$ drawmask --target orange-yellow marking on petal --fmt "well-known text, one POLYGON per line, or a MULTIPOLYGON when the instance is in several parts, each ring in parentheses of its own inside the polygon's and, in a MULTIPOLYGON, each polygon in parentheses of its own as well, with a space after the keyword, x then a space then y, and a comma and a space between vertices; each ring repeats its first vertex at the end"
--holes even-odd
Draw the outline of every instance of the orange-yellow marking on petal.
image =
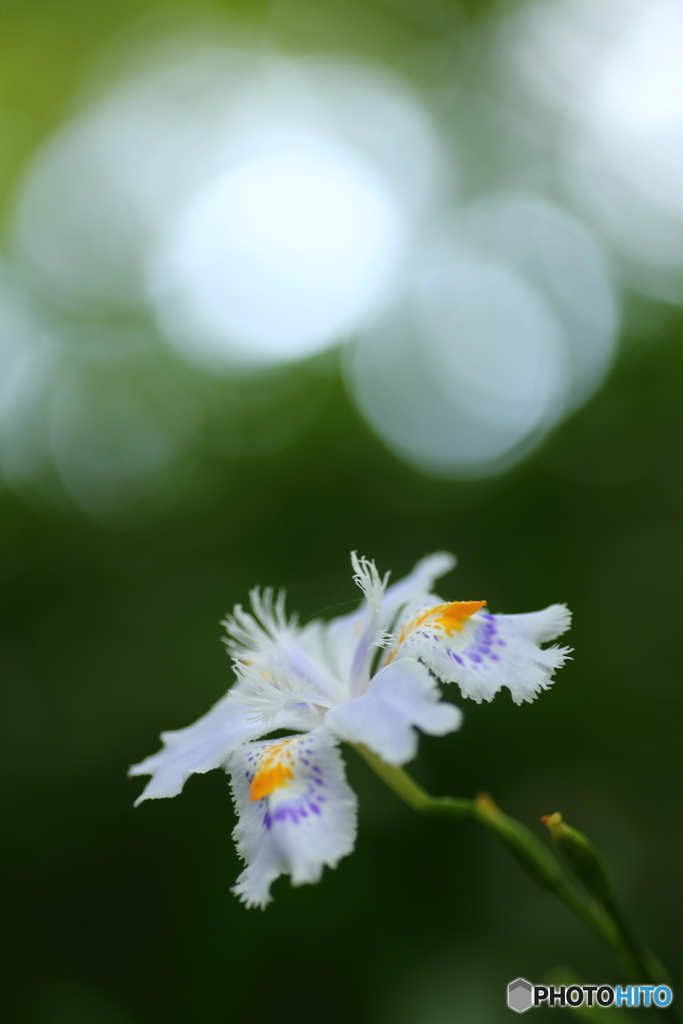
POLYGON ((256 774, 251 784, 250 791, 250 801, 256 801, 268 796, 275 790, 287 784, 287 780, 294 778, 293 773, 290 768, 282 764, 278 764, 273 767, 263 770, 256 774))
POLYGON ((460 602, 456 601, 439 606, 431 610, 430 617, 436 616, 430 624, 442 626, 450 636, 454 630, 460 631, 467 620, 486 605, 487 601, 474 601, 460 602))
POLYGON ((461 602, 455 601, 430 608, 418 614, 408 623, 402 627, 395 647, 386 658, 385 664, 391 662, 402 645, 415 630, 425 624, 431 627, 444 628, 448 636, 455 630, 460 631, 468 619, 486 605, 487 601, 473 601, 461 602))
POLYGON ((287 748, 292 739, 286 739, 268 749, 261 760, 260 766, 251 783, 250 790, 250 801, 256 801, 270 795, 273 791, 286 785, 288 780, 295 778, 292 769, 282 762, 285 758, 291 766, 293 762, 291 753, 287 748))

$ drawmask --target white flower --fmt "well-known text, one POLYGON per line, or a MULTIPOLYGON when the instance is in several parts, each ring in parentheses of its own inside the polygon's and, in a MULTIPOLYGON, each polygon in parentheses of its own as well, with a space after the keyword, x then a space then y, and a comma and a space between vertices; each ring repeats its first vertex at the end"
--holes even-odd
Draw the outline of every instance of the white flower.
POLYGON ((488 701, 505 685, 517 703, 533 699, 567 658, 568 648, 539 648, 569 628, 571 614, 561 605, 524 615, 491 615, 483 611, 484 601, 444 603, 430 592, 433 582, 456 565, 453 556, 441 552, 421 560, 406 578, 388 588, 373 563, 353 554, 352 563, 364 599, 359 610, 326 623, 316 620, 302 628, 285 614, 283 593, 275 599, 272 590, 251 591, 252 614, 237 606, 225 622, 237 680, 231 690, 205 715, 187 729, 162 734, 164 749, 130 769, 130 774, 153 776, 137 801, 178 795, 189 775, 223 767, 231 774, 234 799, 239 821, 233 836, 246 865, 234 890, 248 906, 265 906, 270 900, 270 885, 281 874, 290 874, 294 885, 318 881, 324 865, 332 867, 353 849, 356 830, 356 798, 345 779, 338 741, 363 744, 390 765, 402 765, 414 757, 417 749, 417 730, 440 736, 458 728, 462 715, 457 707, 441 701, 437 681, 458 683, 464 697, 488 701), (294 731, 296 736, 253 742, 274 730, 294 731))

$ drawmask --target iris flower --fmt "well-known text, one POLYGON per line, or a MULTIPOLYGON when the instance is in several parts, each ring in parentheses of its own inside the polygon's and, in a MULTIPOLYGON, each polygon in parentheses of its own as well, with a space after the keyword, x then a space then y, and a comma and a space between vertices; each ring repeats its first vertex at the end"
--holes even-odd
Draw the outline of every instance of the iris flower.
POLYGON ((283 592, 276 597, 271 589, 251 591, 251 613, 238 605, 224 623, 237 680, 225 696, 205 715, 188 728, 162 734, 163 750, 132 767, 129 774, 153 776, 138 800, 176 796, 190 775, 222 767, 230 774, 238 822, 233 835, 246 866, 233 890, 247 906, 264 906, 271 900, 270 887, 278 875, 289 874, 294 885, 318 882, 324 866, 333 867, 353 849, 356 832, 356 799, 346 780, 339 741, 363 746, 389 765, 401 766, 417 754, 418 730, 439 737, 460 727, 462 712, 441 698, 439 683, 457 683, 463 697, 489 701, 505 685, 517 704, 531 700, 551 684, 553 672, 564 664, 569 648, 539 646, 567 630, 571 616, 564 605, 553 605, 539 612, 515 615, 488 614, 484 601, 443 601, 431 592, 434 581, 456 565, 453 556, 440 552, 422 559, 406 578, 388 587, 373 563, 353 553, 351 562, 364 599, 357 610, 326 623, 317 619, 303 627, 285 613, 283 592), (261 740, 276 730, 295 734, 261 740))

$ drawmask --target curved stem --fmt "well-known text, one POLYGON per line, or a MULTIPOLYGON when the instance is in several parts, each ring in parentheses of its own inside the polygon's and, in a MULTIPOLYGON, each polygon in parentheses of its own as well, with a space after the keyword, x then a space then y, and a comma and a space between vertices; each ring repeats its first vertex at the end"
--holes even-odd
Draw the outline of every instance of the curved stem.
POLYGON ((362 744, 351 744, 384 782, 406 803, 413 809, 421 813, 433 813, 456 817, 474 817, 474 805, 472 800, 448 797, 436 797, 428 793, 403 769, 389 765, 362 744))
POLYGON ((670 984, 670 978, 666 970, 653 953, 641 944, 632 933, 614 899, 609 899, 604 905, 606 911, 614 923, 620 937, 620 942, 637 966, 643 981, 654 985, 665 984, 670 984))
MULTIPOLYGON (((351 744, 374 771, 406 804, 419 813, 475 820, 489 828, 537 883, 552 892, 571 911, 588 925, 610 948, 631 979, 657 985, 668 982, 666 972, 653 955, 633 939, 614 903, 603 903, 586 899, 567 877, 560 863, 548 848, 524 825, 502 812, 488 794, 480 794, 474 799, 432 796, 403 769, 389 765, 362 744, 351 744)), ((678 1019, 673 1006, 658 1009, 672 1019, 678 1019)))

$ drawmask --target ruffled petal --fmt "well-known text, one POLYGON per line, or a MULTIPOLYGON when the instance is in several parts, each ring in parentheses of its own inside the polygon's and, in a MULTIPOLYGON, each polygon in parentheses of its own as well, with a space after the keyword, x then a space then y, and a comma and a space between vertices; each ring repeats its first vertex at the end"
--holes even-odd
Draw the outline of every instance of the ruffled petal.
POLYGON ((418 736, 415 726, 432 735, 443 735, 458 728, 462 717, 460 710, 451 704, 440 702, 440 692, 438 686, 426 668, 413 659, 405 658, 385 667, 373 678, 365 695, 331 709, 326 715, 325 722, 341 739, 365 745, 389 764, 400 765, 412 759, 417 752, 418 736))
POLYGON ((476 701, 489 700, 503 687, 507 687, 516 703, 533 700, 540 691, 551 686, 553 673, 564 664, 571 649, 558 647, 540 648, 539 643, 555 638, 569 627, 571 616, 565 606, 555 605, 539 612, 516 615, 490 615, 480 610, 484 602, 452 602, 407 610, 403 617, 394 647, 387 652, 386 661, 393 664, 406 657, 420 659, 441 681, 458 683, 463 695, 476 701))
POLYGON ((554 604, 538 612, 504 616, 507 623, 516 627, 534 643, 539 644, 552 640, 566 632, 571 627, 572 614, 565 604, 554 604))
MULTIPOLYGON (((300 642, 302 635, 295 616, 288 618, 285 612, 285 597, 282 591, 276 598, 270 587, 260 592, 257 587, 250 594, 253 615, 238 605, 224 621, 228 634, 225 642, 232 656, 235 671, 241 683, 246 702, 251 691, 254 709, 266 718, 280 711, 289 710, 299 715, 307 706, 315 718, 315 704, 324 707, 346 698, 346 689, 324 663, 311 654, 300 642)), ((309 629, 305 634, 310 640, 314 631, 309 629)), ((303 728, 314 728, 311 721, 303 728)))
POLYGON ((370 667, 376 647, 384 647, 391 638, 381 627, 383 600, 384 592, 388 578, 388 572, 384 577, 380 577, 374 562, 357 556, 353 551, 350 558, 355 572, 354 581, 364 593, 367 610, 363 620, 363 627, 355 647, 350 674, 349 687, 351 696, 358 696, 366 691, 370 681, 370 667))
POLYGON ((247 863, 233 890, 246 905, 264 907, 271 901, 270 886, 280 874, 290 874, 293 885, 318 882, 324 866, 333 867, 354 848, 356 832, 356 797, 346 782, 343 761, 337 747, 337 740, 324 726, 307 734, 269 741, 251 743, 235 750, 228 761, 235 805, 239 820, 233 834, 239 854, 247 863))
POLYGON ((258 737, 274 729, 291 727, 289 716, 282 716, 266 724, 263 720, 256 720, 253 711, 240 702, 238 691, 233 688, 211 710, 190 726, 180 730, 161 733, 164 748, 128 770, 130 776, 151 775, 152 779, 135 802, 135 806, 146 800, 178 795, 191 774, 208 772, 224 763, 233 746, 258 737))

